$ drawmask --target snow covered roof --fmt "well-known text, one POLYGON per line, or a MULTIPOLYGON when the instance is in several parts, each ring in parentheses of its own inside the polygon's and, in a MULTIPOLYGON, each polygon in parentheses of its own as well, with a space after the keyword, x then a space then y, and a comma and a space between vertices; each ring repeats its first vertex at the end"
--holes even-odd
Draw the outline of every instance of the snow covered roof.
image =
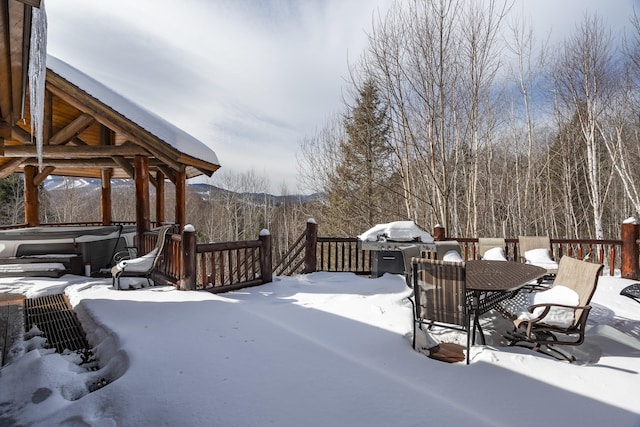
POLYGON ((218 158, 214 151, 202 142, 153 113, 138 105, 54 56, 47 55, 47 68, 85 92, 122 115, 180 152, 219 166, 218 158))

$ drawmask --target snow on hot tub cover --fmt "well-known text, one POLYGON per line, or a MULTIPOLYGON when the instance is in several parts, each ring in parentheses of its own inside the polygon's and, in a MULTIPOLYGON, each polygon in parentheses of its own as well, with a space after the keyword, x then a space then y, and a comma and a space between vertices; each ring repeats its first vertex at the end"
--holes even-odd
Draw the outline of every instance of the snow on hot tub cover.
POLYGON ((431 234, 423 230, 412 221, 397 221, 388 223, 376 225, 367 231, 358 236, 359 239, 363 241, 384 241, 388 240, 397 241, 404 241, 408 242, 417 240, 423 243, 433 243, 434 240, 431 234))

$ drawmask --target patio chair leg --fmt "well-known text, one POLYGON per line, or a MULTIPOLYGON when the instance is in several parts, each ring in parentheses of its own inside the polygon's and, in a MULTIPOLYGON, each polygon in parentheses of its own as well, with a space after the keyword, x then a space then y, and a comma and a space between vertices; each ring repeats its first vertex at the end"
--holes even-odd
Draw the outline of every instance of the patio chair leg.
POLYGON ((525 348, 554 358, 558 360, 564 360, 570 363, 577 361, 573 355, 568 355, 549 344, 531 341, 522 333, 515 329, 511 332, 508 332, 503 335, 508 341, 508 346, 516 346, 525 348))
POLYGON ((474 345, 475 343, 475 322, 473 328, 470 332, 471 325, 470 324, 471 320, 470 317, 467 317, 467 335, 466 356, 466 364, 469 365, 470 361, 471 336, 470 336, 469 332, 474 335, 474 345))
POLYGON ((552 357, 558 360, 564 360, 570 363, 575 362, 576 360, 575 356, 569 354, 569 355, 550 345, 542 345, 537 351, 541 353, 552 357))

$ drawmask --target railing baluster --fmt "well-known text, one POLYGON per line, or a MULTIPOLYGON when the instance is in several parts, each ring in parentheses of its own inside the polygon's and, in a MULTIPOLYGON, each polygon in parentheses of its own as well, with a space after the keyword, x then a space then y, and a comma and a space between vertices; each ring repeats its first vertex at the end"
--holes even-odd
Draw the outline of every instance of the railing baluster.
POLYGON ((616 259, 616 250, 614 245, 611 245, 610 248, 610 253, 609 257, 610 263, 609 262, 610 272, 610 276, 612 276, 612 278, 615 274, 615 267, 614 262, 610 261, 616 259))

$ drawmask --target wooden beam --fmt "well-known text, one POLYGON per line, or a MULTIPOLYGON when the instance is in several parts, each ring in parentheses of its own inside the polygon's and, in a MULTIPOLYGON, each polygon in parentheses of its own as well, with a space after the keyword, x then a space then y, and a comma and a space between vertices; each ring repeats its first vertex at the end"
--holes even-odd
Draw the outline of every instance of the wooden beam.
POLYGON ((2 146, 3 144, 4 146, 4 142, 3 140, 6 140, 11 139, 11 126, 5 121, 1 119, 0 120, 0 140, 2 140, 2 146))
POLYGON ((115 137, 115 133, 110 129, 106 126, 102 124, 100 124, 99 129, 99 144, 104 146, 115 145, 114 143, 115 137))
POLYGON ((187 164, 196 168, 204 174, 210 177, 212 176, 214 172, 221 167, 218 165, 214 165, 201 159, 199 159, 183 154, 177 160, 183 164, 187 164))
MULTIPOLYGON (((131 144, 116 146, 77 146, 55 145, 48 145, 43 146, 43 158, 52 159, 88 159, 100 157, 112 157, 110 156, 131 157, 141 155, 146 156, 150 154, 138 146, 131 144)), ((33 143, 28 145, 8 146, 4 146, 4 157, 30 157, 37 156, 36 147, 33 143)))
POLYGON ((175 186, 176 182, 176 175, 175 171, 167 167, 161 166, 157 166, 158 170, 162 171, 166 178, 168 178, 175 186))
MULTIPOLYGON (((93 168, 127 168, 126 174, 133 180, 133 167, 130 160, 120 157, 115 156, 113 157, 100 157, 93 159, 45 159, 44 165, 49 166, 53 166, 57 168, 72 169, 78 168, 82 169, 93 168), (130 175, 127 171, 131 172, 130 175)), ((20 160, 17 164, 20 166, 33 165, 38 166, 37 158, 33 157, 17 158, 20 160)), ((154 161, 149 161, 149 168, 159 169, 158 168, 154 161)), ((13 157, 11 161, 16 160, 13 157)))
POLYGON ((101 174, 101 207, 102 225, 111 225, 112 221, 111 182, 111 178, 113 174, 113 169, 102 169, 101 174))
POLYGON ((23 129, 16 125, 14 125, 11 129, 11 139, 13 139, 23 143, 24 144, 32 144, 31 138, 31 134, 23 129))
POLYGON ((39 225, 39 215, 38 192, 38 186, 34 184, 34 179, 37 173, 37 167, 33 166, 28 166, 24 168, 24 199, 25 221, 26 224, 31 227, 39 225))
MULTIPOLYGON (((84 169, 89 168, 112 168, 120 166, 111 158, 96 158, 94 159, 84 159, 80 160, 68 159, 64 159, 46 160, 46 166, 51 166, 57 168, 80 168, 84 169)), ((32 165, 37 166, 38 162, 34 156, 29 158, 21 158, 20 166, 32 165)))
POLYGON ((135 170, 134 168, 127 160, 120 156, 114 156, 113 159, 116 164, 127 173, 131 179, 135 179, 135 170))
MULTIPOLYGON (((10 160, 0 167, 0 179, 6 178, 18 170, 21 164, 26 158, 15 158, 10 160)), ((37 159, 36 162, 37 165, 37 159)))
POLYGON ((53 133, 53 95, 49 91, 45 89, 44 96, 44 109, 43 126, 42 133, 43 145, 49 144, 53 133))
MULTIPOLYGON (((116 156, 112 158, 118 166, 126 172, 131 179, 135 179, 135 168, 125 159, 121 157, 116 156)), ((149 176, 148 180, 149 180, 152 185, 156 186, 157 184, 155 178, 149 176)), ((147 159, 147 169, 149 164, 147 159)))
POLYGON ((52 166, 45 166, 34 178, 34 185, 39 186, 56 168, 52 166))
MULTIPOLYGON (((28 69, 29 61, 30 41, 32 26, 32 8, 25 5, 21 6, 15 2, 15 8, 13 12, 13 17, 19 16, 23 19, 22 24, 22 41, 20 50, 17 49, 12 59, 13 100, 14 118, 16 120, 24 114, 28 84, 28 69), (20 60, 17 62, 18 55, 20 55, 20 60)), ((12 51, 19 46, 17 40, 13 40, 17 43, 12 43, 12 51)))
POLYGON ((91 116, 87 114, 82 114, 79 116, 66 126, 50 138, 49 144, 54 145, 65 144, 72 139, 76 137, 94 123, 95 119, 91 116))
MULTIPOLYGON (((11 73, 11 37, 10 32, 11 24, 8 20, 0 19, 0 113, 2 120, 10 124, 13 123, 12 116, 12 112, 13 108, 12 104, 11 73)), ((0 1, 0 17, 9 16, 9 9, 6 1, 0 1)))
POLYGON ((41 0, 16 0, 24 4, 32 7, 39 8, 41 7, 41 0))
POLYGON ((0 5, 0 54, 0 112, 2 119, 13 125, 20 117, 22 102, 25 96, 28 64, 28 51, 31 26, 31 8, 22 3, 15 1, 1 0, 0 5))
POLYGON ((135 172, 136 213, 136 231, 138 248, 141 252, 143 243, 144 231, 150 230, 150 214, 149 191, 149 179, 148 159, 143 156, 136 156, 134 160, 135 172))

